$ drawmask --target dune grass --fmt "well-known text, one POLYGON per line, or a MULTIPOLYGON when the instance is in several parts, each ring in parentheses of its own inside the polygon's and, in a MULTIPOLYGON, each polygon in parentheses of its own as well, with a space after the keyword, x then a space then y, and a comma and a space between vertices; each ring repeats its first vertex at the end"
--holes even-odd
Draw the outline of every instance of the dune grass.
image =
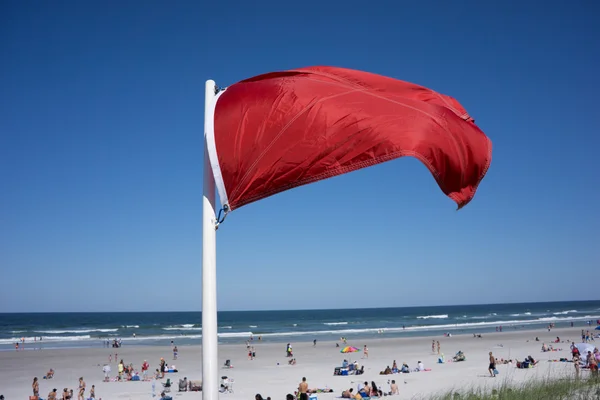
POLYGON ((429 400, 577 400, 600 399, 600 380, 593 377, 577 379, 573 376, 564 377, 551 379, 551 378, 538 379, 513 385, 509 382, 504 382, 498 387, 494 389, 488 388, 472 388, 461 390, 453 390, 426 398, 429 400))

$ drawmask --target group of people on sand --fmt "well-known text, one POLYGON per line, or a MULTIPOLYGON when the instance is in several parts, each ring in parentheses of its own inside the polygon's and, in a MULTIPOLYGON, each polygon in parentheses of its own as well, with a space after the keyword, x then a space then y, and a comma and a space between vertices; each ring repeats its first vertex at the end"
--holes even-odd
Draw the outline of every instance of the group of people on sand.
MULTIPOLYGON (((135 369, 133 363, 126 365, 122 358, 117 366, 118 370, 118 373, 114 381, 148 381, 151 379, 148 377, 149 363, 145 359, 141 366, 141 377, 139 371, 135 369)), ((153 375, 153 379, 163 379, 167 371, 170 370, 177 371, 174 365, 169 369, 164 358, 160 358, 159 366, 153 375)), ((108 363, 103 366, 104 377, 104 381, 107 382, 111 381, 110 374, 112 369, 108 363)))
POLYGON ((350 388, 342 392, 341 397, 344 398, 351 398, 356 400, 360 400, 364 398, 377 397, 381 397, 385 395, 399 395, 399 389, 395 381, 396 380, 391 380, 390 387, 390 391, 384 393, 382 389, 372 380, 370 385, 367 381, 358 384, 356 393, 354 392, 354 388, 350 388))
MULTIPOLYGON (((405 361, 399 369, 395 359, 393 360, 392 367, 388 365, 384 370, 379 373, 381 375, 385 375, 403 373, 410 373, 411 369, 405 361)), ((412 372, 418 372, 425 371, 424 365, 422 361, 418 361, 417 366, 412 372)))
POLYGON ((597 378, 599 373, 600 356, 600 352, 596 346, 593 350, 594 351, 588 350, 586 355, 582 355, 576 345, 573 343, 571 346, 571 350, 574 364, 576 372, 576 376, 579 377, 579 372, 582 367, 590 370, 592 376, 597 378))
POLYGON ((590 341, 594 341, 594 335, 588 330, 583 330, 582 328, 581 333, 581 338, 583 343, 589 343, 590 341))
MULTIPOLYGON (((73 399, 74 392, 73 389, 64 388, 62 393, 62 397, 58 397, 57 389, 55 388, 48 393, 47 400, 69 400, 73 399)), ((86 400, 85 394, 86 388, 86 384, 82 376, 79 379, 78 393, 77 400, 86 400)), ((39 386, 39 381, 37 377, 34 377, 32 385, 33 397, 35 398, 39 398, 40 389, 39 386)), ((92 385, 90 391, 88 399, 95 399, 95 385, 92 385)))

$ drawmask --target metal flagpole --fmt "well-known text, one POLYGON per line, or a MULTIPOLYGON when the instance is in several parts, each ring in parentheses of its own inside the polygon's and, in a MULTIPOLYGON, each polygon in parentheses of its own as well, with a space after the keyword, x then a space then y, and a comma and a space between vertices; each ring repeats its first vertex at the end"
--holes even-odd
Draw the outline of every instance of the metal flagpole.
POLYGON ((206 143, 206 138, 208 126, 209 108, 214 100, 216 84, 211 80, 207 80, 205 85, 204 152, 203 181, 202 254, 202 396, 204 400, 217 400, 219 392, 218 377, 218 347, 217 324, 216 248, 216 224, 215 201, 215 183, 207 148, 206 143))

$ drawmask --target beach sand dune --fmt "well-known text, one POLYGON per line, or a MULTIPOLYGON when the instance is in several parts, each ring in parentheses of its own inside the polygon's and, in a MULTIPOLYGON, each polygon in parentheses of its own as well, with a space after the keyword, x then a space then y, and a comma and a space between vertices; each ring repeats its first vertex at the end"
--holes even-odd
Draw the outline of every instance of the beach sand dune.
MULTIPOLYGON (((302 377, 306 377, 310 388, 332 388, 334 393, 317 395, 319 399, 332 399, 340 396, 342 390, 357 386, 360 381, 374 381, 385 390, 389 390, 388 381, 396 380, 400 389, 399 399, 409 399, 448 390, 472 387, 494 387, 508 381, 517 383, 532 379, 573 373, 573 363, 547 362, 551 359, 570 358, 569 339, 578 342, 581 328, 517 331, 505 327, 505 332, 484 334, 482 338, 474 338, 472 334, 436 337, 385 338, 385 334, 373 339, 349 340, 348 344, 361 348, 366 344, 369 348, 369 359, 363 359, 363 353, 341 354, 334 342, 319 342, 315 348, 311 342, 292 343, 297 364, 290 366, 285 355, 285 343, 254 342, 256 358, 249 361, 245 343, 221 345, 219 351, 220 365, 230 358, 234 368, 221 370, 221 375, 234 378, 233 393, 221 394, 220 398, 241 399, 253 399, 257 393, 276 399, 284 399, 287 393, 294 393, 302 377), (535 369, 519 370, 513 365, 498 365, 499 376, 491 379, 487 370, 489 350, 498 358, 523 360, 528 354, 541 361, 535 369), (394 359, 400 365, 405 362, 413 369, 421 361, 432 371, 406 374, 379 375, 394 359), (334 367, 341 365, 344 358, 365 365, 365 374, 360 376, 333 376, 334 367), (431 352, 431 340, 440 340, 442 352, 448 361, 459 349, 466 354, 466 362, 437 364, 438 355, 431 352), (558 336, 566 342, 553 345, 561 351, 541 353, 542 342, 549 343, 558 336), (540 338, 540 342, 534 342, 536 336, 540 338)), ((31 393, 31 385, 34 375, 40 379, 40 391, 43 399, 55 387, 60 393, 65 387, 77 390, 79 376, 84 378, 88 387, 86 399, 92 384, 96 386, 96 399, 151 399, 152 387, 151 382, 103 382, 102 368, 112 354, 112 376, 116 375, 115 349, 97 348, 33 350, 28 344, 25 350, 0 352, 0 392, 7 400, 26 399, 31 393), (41 379, 50 368, 55 369, 57 375, 51 380, 41 379)), ((201 399, 201 393, 177 393, 177 383, 180 378, 201 379, 201 346, 179 346, 179 360, 173 360, 170 346, 126 346, 116 350, 119 358, 139 369, 143 360, 148 360, 151 372, 155 370, 161 357, 165 358, 169 365, 174 364, 180 372, 166 375, 173 382, 172 397, 180 399, 201 399)), ((160 394, 164 380, 156 381, 156 394, 160 394)))

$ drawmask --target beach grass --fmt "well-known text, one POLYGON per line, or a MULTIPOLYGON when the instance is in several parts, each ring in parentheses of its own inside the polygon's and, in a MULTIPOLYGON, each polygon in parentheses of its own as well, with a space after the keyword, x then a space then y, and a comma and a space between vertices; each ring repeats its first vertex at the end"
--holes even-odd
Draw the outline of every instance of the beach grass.
POLYGON ((506 380, 498 387, 493 389, 489 388, 477 388, 455 389, 439 394, 431 396, 423 397, 423 399, 432 400, 577 400, 600 399, 600 379, 591 377, 578 379, 573 376, 567 376, 559 378, 549 378, 537 379, 522 383, 515 384, 506 380))

